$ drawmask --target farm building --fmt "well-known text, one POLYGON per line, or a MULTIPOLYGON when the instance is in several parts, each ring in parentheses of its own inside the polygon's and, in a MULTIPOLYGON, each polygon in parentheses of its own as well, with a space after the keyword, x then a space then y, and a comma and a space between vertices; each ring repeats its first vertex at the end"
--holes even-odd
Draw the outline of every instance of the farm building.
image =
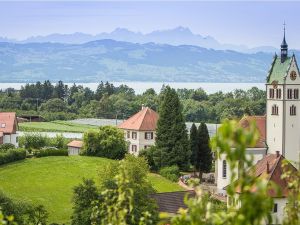
POLYGON ((75 140, 71 141, 71 142, 67 144, 68 148, 68 155, 79 155, 81 149, 83 145, 83 142, 82 141, 75 140))

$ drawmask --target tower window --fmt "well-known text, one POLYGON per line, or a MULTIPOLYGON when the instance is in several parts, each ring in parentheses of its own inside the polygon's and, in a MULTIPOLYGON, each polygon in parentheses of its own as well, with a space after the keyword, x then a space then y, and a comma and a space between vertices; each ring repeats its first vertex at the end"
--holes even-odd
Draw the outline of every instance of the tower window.
POLYGON ((277 89, 276 93, 276 97, 277 99, 281 99, 281 89, 277 89))
POLYGON ((295 116, 296 114, 296 106, 292 105, 290 108, 290 114, 291 116, 295 116))
POLYGON ((288 99, 292 99, 293 95, 293 89, 288 89, 287 92, 287 97, 288 99))
POLYGON ((222 176, 223 178, 227 178, 227 164, 226 160, 223 160, 222 165, 222 176))
POLYGON ((299 89, 294 89, 294 99, 298 99, 299 97, 299 89))
POLYGON ((274 98, 274 89, 270 88, 269 91, 269 97, 270 99, 274 98))
POLYGON ((278 106, 277 105, 273 105, 272 108, 272 115, 278 115, 278 106))

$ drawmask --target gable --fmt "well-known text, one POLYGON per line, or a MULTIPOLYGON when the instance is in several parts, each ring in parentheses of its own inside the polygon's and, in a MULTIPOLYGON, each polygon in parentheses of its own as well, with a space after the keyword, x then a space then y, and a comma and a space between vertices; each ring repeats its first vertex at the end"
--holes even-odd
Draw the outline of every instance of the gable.
POLYGON ((5 134, 9 134, 16 133, 17 128, 17 124, 16 115, 14 112, 0 112, 0 132, 4 133, 5 134))

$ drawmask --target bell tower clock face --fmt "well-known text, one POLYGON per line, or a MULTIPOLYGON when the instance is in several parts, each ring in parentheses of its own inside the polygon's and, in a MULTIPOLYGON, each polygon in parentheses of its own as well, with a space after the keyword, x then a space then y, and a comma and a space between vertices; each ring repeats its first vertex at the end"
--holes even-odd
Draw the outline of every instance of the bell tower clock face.
POLYGON ((297 76, 296 72, 294 71, 293 70, 290 74, 290 76, 291 80, 295 80, 297 76))

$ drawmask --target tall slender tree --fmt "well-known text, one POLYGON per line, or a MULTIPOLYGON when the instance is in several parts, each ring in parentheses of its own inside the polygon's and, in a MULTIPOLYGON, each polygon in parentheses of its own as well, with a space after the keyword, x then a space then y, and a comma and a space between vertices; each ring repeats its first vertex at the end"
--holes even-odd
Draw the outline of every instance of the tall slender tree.
POLYGON ((210 139, 207 127, 205 123, 201 123, 198 129, 198 142, 199 140, 198 146, 199 152, 197 162, 197 168, 199 171, 199 177, 201 181, 202 179, 202 174, 210 172, 212 165, 212 152, 209 143, 210 139))
POLYGON ((187 169, 189 165, 190 157, 190 150, 188 136, 185 123, 182 112, 182 107, 176 91, 168 86, 166 86, 163 90, 160 96, 159 119, 157 123, 157 130, 156 145, 159 151, 161 151, 160 158, 161 166, 167 166, 176 165, 183 169, 187 169))
POLYGON ((191 156, 190 161, 194 168, 194 175, 197 168, 198 157, 199 153, 199 146, 198 133, 196 125, 193 123, 190 130, 190 144, 191 156))

